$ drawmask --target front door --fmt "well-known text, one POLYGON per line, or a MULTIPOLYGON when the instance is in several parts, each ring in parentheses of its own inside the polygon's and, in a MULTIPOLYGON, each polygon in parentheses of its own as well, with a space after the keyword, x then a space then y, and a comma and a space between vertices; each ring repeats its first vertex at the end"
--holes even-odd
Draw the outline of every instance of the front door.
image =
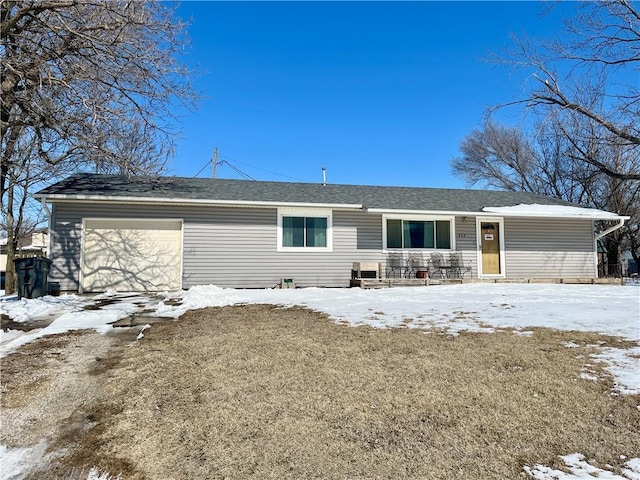
POLYGON ((500 275, 502 272, 500 258, 500 222, 482 221, 481 224, 481 243, 482 271, 482 275, 500 275))

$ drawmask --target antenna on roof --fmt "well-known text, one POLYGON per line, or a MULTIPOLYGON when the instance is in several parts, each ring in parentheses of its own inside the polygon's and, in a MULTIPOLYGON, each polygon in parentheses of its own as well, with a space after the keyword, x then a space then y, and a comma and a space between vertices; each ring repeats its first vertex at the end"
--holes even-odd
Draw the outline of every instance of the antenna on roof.
POLYGON ((322 167, 322 185, 325 186, 326 186, 326 167, 322 167))

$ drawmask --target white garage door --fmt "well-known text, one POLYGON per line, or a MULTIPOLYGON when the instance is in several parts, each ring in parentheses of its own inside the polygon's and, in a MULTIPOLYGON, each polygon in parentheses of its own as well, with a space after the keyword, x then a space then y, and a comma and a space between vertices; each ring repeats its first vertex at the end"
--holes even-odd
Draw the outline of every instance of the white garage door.
POLYGON ((109 289, 120 291, 153 291, 176 290, 181 288, 182 254, 182 222, 178 220, 94 220, 85 220, 84 229, 82 260, 82 291, 87 292, 105 291, 109 289))

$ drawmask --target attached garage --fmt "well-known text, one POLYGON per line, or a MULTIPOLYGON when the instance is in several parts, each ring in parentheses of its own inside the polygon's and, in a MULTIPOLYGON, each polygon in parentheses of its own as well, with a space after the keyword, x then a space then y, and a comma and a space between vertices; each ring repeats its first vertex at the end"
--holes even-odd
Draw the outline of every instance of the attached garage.
POLYGON ((156 291, 177 290, 181 288, 182 266, 182 220, 117 219, 85 219, 83 223, 81 286, 81 292, 100 292, 112 289, 118 291, 156 291))

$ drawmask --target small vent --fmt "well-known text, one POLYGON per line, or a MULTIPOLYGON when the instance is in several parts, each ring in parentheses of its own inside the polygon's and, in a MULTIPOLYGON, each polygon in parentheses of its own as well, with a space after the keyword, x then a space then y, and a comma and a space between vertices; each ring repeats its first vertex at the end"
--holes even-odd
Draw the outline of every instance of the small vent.
POLYGON ((281 281, 280 288, 283 289, 294 289, 296 288, 294 279, 290 278, 282 278, 281 281))

